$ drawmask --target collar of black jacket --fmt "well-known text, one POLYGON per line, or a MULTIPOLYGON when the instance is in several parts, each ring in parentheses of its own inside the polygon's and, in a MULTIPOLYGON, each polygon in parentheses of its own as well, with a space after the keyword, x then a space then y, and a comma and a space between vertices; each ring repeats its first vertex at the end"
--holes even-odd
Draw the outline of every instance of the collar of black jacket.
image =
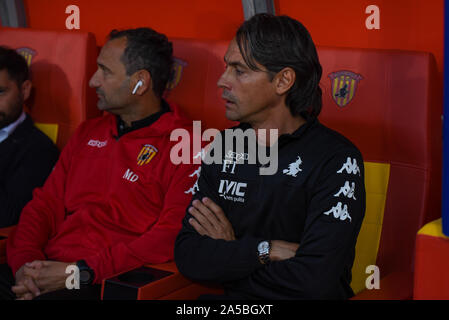
MULTIPOLYGON (((303 134, 305 132, 310 128, 314 126, 319 123, 318 119, 316 118, 310 118, 302 125, 292 133, 283 134, 278 138, 282 140, 287 139, 287 140, 292 139, 296 139, 300 138, 303 134)), ((236 127, 233 128, 239 128, 244 131, 250 128, 252 128, 250 124, 246 123, 241 123, 236 127)))
POLYGON ((132 122, 130 127, 126 127, 126 126, 123 120, 118 116, 117 117, 117 129, 118 137, 120 137, 125 134, 133 131, 139 129, 146 127, 152 124, 158 120, 163 114, 170 111, 170 108, 167 102, 163 99, 161 99, 161 109, 160 111, 149 116, 143 119, 135 121, 132 122))

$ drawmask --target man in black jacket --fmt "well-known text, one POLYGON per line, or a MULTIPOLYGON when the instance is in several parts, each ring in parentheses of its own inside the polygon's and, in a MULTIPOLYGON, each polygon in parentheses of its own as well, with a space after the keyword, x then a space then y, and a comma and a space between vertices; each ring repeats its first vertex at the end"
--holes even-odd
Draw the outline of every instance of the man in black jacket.
POLYGON ((252 17, 239 28, 225 55, 226 69, 218 82, 226 102, 226 118, 242 123, 236 128, 231 129, 231 133, 257 137, 257 142, 250 138, 229 148, 229 140, 220 146, 217 137, 203 162, 198 183, 199 190, 193 198, 175 244, 175 261, 181 273, 194 280, 223 284, 226 298, 237 299, 346 299, 354 295, 351 286, 351 270, 355 255, 355 245, 365 212, 364 170, 362 157, 358 149, 342 135, 322 125, 317 119, 322 105, 319 83, 322 73, 315 46, 306 28, 297 21, 285 16, 278 17, 263 14, 252 17), (276 162, 274 174, 261 174, 266 166, 259 158, 251 164, 255 151, 261 147, 270 151, 270 161, 276 162), (278 138, 263 139, 263 129, 278 129, 278 138), (220 150, 222 156, 218 163, 210 161, 220 150))
POLYGON ((32 120, 23 110, 23 103, 29 97, 32 85, 29 76, 28 66, 25 59, 14 50, 4 47, 0 47, 0 228, 17 224, 22 209, 32 197, 32 192, 34 188, 42 186, 53 167, 58 157, 58 150, 49 138, 35 127, 32 120))

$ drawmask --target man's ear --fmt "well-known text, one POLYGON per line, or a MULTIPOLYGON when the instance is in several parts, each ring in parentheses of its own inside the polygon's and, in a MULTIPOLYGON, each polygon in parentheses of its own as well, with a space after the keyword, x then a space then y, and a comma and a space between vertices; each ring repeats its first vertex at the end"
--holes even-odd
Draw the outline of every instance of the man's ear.
POLYGON ((142 83, 135 92, 135 95, 142 95, 148 91, 148 90, 152 90, 152 79, 150 73, 146 70, 140 70, 133 74, 131 82, 130 82, 132 87, 131 90, 133 92, 140 80, 142 83))
POLYGON ((289 90, 294 84, 296 80, 296 75, 295 71, 291 68, 290 67, 286 67, 276 74, 274 80, 276 93, 279 95, 283 95, 289 91, 289 90))
POLYGON ((32 82, 29 80, 27 80, 23 82, 20 89, 23 99, 23 101, 26 101, 29 97, 31 92, 32 86, 32 82))

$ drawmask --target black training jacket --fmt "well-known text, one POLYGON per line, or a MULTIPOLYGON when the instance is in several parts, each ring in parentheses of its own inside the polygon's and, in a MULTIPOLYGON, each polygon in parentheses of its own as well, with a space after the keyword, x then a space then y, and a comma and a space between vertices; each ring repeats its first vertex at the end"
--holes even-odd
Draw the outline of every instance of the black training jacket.
MULTIPOLYGON (((278 142, 278 169, 275 175, 260 175, 260 165, 243 163, 241 159, 247 158, 251 151, 246 145, 244 152, 222 149, 222 159, 225 164, 205 164, 203 159, 201 175, 198 182, 199 190, 193 197, 191 201, 208 196, 221 207, 232 224, 237 241, 216 240, 198 234, 188 222, 191 215, 187 212, 175 245, 175 261, 181 273, 194 280, 223 284, 227 297, 247 299, 345 299, 354 295, 350 286, 351 272, 355 254, 355 245, 365 212, 364 168, 361 153, 351 142, 338 133, 326 127, 316 119, 309 121, 293 133, 280 136, 278 142), (274 261, 267 265, 260 264, 256 246, 263 240, 283 240, 300 244, 295 257, 282 261, 274 261)), ((250 126, 242 123, 238 128, 245 130, 250 126)))

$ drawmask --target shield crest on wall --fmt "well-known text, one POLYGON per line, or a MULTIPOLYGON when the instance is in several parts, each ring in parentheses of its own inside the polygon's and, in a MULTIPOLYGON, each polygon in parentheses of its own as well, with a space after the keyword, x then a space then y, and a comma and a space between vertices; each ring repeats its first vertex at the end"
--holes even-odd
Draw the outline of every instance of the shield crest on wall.
POLYGON ((331 79, 331 87, 332 97, 335 102, 339 107, 343 107, 347 105, 354 98, 357 88, 359 81, 363 79, 362 75, 346 70, 331 73, 327 76, 331 79))
POLYGON ((21 48, 16 49, 17 53, 18 53, 24 57, 27 63, 28 67, 30 67, 33 58, 36 54, 37 53, 33 50, 29 48, 25 47, 21 48))
POLYGON ((173 60, 173 65, 171 73, 170 81, 167 84, 167 90, 173 90, 179 83, 181 79, 184 67, 187 66, 187 62, 184 61, 178 58, 174 57, 173 60))

